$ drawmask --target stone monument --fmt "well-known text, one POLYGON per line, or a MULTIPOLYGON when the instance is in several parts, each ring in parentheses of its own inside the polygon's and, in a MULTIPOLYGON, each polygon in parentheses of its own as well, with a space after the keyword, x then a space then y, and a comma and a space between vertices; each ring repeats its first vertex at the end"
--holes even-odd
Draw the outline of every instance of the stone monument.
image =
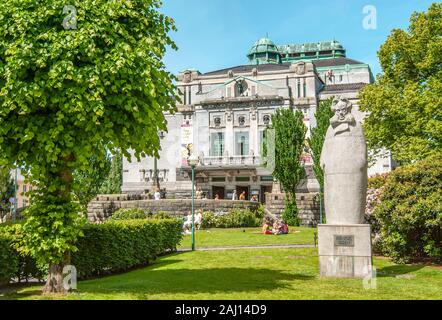
POLYGON ((320 270, 320 275, 326 277, 337 277, 364 278, 371 275, 372 269, 371 238, 370 224, 364 224, 364 217, 367 186, 367 148, 363 128, 355 119, 351 112, 352 106, 351 102, 346 99, 334 99, 332 107, 335 114, 330 120, 330 125, 327 131, 321 155, 321 166, 324 171, 324 196, 326 223, 318 225, 318 239, 320 270))

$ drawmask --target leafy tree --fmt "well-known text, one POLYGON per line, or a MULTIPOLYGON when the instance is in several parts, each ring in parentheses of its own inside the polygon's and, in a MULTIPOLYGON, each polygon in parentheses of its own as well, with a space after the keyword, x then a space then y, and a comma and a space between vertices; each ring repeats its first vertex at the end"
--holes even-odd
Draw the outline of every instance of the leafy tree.
POLYGON ((120 194, 122 185, 122 157, 121 153, 116 153, 112 158, 109 172, 100 189, 100 194, 120 194))
POLYGON ((14 197, 15 190, 14 189, 14 183, 12 178, 10 169, 5 166, 0 168, 0 222, 2 221, 4 216, 10 211, 11 207, 9 200, 12 197, 14 197))
POLYGON ((296 190, 299 183, 305 176, 305 171, 300 162, 301 155, 303 150, 305 136, 307 129, 303 121, 303 114, 299 111, 294 112, 292 109, 277 109, 275 113, 272 117, 272 127, 275 131, 275 166, 273 175, 282 185, 286 194, 286 208, 283 214, 283 218, 289 225, 299 225, 298 210, 296 204, 296 190))
POLYGON ((89 164, 86 169, 78 170, 74 170, 74 175, 73 192, 76 199, 79 203, 83 212, 86 213, 87 206, 90 201, 98 194, 99 194, 103 184, 108 176, 110 171, 111 161, 107 154, 101 162, 95 157, 89 158, 89 164))
POLYGON ((394 157, 398 160, 405 163, 424 158, 433 153, 441 153, 442 147, 442 3, 436 2, 431 5, 427 12, 413 13, 408 30, 394 29, 378 53, 382 70, 375 83, 364 88, 360 95, 360 109, 369 113, 364 121, 365 131, 369 148, 378 151, 386 148, 392 151, 394 157))
POLYGON ((327 130, 330 125, 330 119, 333 115, 333 112, 331 108, 333 100, 333 98, 326 99, 328 100, 321 101, 315 113, 316 125, 311 131, 311 136, 307 140, 311 151, 314 164, 313 168, 315 176, 319 183, 322 191, 324 186, 324 174, 322 169, 320 165, 320 158, 327 130))
POLYGON ((29 170, 28 179, 35 187, 31 195, 31 205, 27 213, 23 251, 30 253, 41 262, 49 264, 49 274, 44 292, 63 292, 62 269, 70 260, 69 252, 76 250, 75 242, 81 234, 80 227, 84 220, 79 216, 80 207, 71 199, 75 170, 85 170, 89 164, 88 159, 92 156, 102 162, 109 150, 122 150, 124 156, 129 157, 128 149, 133 149, 136 157, 157 156, 160 145, 157 131, 167 129, 163 112, 174 112, 177 97, 172 75, 166 71, 162 60, 168 47, 177 48, 167 33, 175 29, 173 20, 160 13, 161 0, 73 0, 68 2, 76 9, 70 13, 63 13, 66 0, 1 0, 0 5, 0 101, 0 156, 4 163, 15 163, 29 170))

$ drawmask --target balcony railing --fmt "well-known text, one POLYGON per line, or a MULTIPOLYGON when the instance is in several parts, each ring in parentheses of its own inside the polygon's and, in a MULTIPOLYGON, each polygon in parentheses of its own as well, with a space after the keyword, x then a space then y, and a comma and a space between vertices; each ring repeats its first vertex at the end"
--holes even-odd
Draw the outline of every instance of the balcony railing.
POLYGON ((201 165, 206 166, 239 166, 243 165, 248 166, 257 166, 261 165, 261 160, 260 156, 208 156, 210 157, 205 157, 201 159, 201 165))

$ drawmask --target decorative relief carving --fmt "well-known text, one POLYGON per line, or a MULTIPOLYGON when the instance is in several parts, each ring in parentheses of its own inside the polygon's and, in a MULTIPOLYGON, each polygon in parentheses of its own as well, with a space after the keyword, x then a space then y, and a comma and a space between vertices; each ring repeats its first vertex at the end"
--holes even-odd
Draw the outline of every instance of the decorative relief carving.
POLYGON ((252 107, 251 107, 250 111, 251 119, 252 121, 256 121, 257 117, 257 110, 255 106, 254 106, 252 107))
POLYGON ((306 67, 305 62, 299 62, 296 66, 295 70, 296 74, 300 75, 304 75, 306 71, 306 67))
POLYGON ((185 83, 188 83, 192 81, 192 76, 190 71, 187 71, 184 73, 183 80, 185 83))
POLYGON ((263 114, 263 122, 265 125, 269 125, 271 120, 271 116, 269 114, 265 114, 264 116, 263 114))
POLYGON ((227 110, 225 113, 227 123, 228 122, 232 121, 232 117, 233 113, 231 110, 227 110))

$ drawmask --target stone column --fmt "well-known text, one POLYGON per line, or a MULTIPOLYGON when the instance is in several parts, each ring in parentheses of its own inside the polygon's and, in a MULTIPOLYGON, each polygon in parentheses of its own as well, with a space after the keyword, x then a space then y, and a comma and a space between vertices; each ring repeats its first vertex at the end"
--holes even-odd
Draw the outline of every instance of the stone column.
POLYGON ((229 156, 235 155, 234 154, 234 140, 233 119, 233 111, 231 110, 226 110, 225 117, 226 117, 225 136, 225 150, 229 156))
POLYGON ((259 154, 259 140, 258 121, 257 110, 255 106, 252 106, 250 110, 250 117, 249 136, 250 150, 253 150, 253 153, 255 156, 259 154))

